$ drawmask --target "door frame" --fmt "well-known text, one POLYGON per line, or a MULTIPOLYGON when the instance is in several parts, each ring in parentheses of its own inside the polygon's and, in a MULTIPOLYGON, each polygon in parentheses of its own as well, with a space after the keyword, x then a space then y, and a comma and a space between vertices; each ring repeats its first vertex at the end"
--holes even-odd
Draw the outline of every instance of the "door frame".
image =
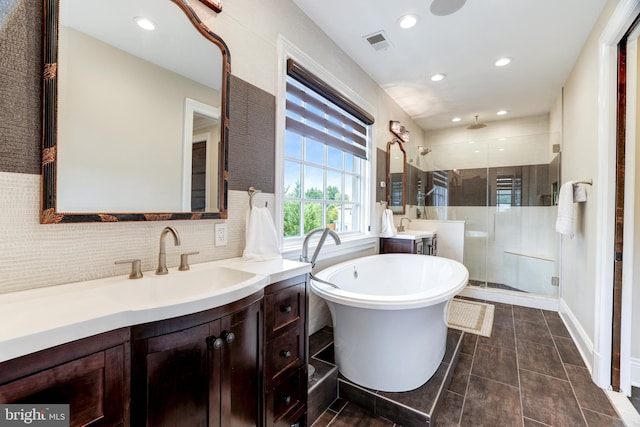
MULTIPOLYGON (((592 378, 597 385, 604 388, 611 388, 613 304, 613 264, 615 225, 616 164, 617 101, 618 45, 631 26, 640 11, 640 0, 621 0, 614 11, 599 39, 598 114, 598 160, 597 187, 599 192, 597 214, 596 283, 596 302, 593 365, 592 378)), ((628 342, 621 349, 620 365, 621 371, 621 387, 625 393, 626 382, 630 383, 630 374, 631 360, 629 343, 631 326, 630 307, 626 307, 628 303, 622 306, 621 329, 622 342, 628 342)), ((623 277, 623 301, 630 301, 631 286, 627 286, 629 277, 627 273, 623 277)), ((622 262, 629 266, 633 263, 627 258, 633 254, 625 251, 622 262)), ((628 192, 635 188, 631 185, 626 188, 628 192)), ((626 175, 625 185, 630 179, 626 175)), ((626 203, 626 210, 630 203, 626 203)))

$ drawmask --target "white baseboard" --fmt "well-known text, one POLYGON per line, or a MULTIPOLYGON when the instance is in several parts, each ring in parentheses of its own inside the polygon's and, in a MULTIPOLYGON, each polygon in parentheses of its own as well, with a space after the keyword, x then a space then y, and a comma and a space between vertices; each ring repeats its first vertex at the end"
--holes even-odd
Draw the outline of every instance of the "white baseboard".
POLYGON ((584 362, 590 373, 593 373, 594 359, 594 347, 593 343, 569 307, 563 299, 560 299, 560 307, 559 312, 560 316, 568 330, 582 357, 584 362))

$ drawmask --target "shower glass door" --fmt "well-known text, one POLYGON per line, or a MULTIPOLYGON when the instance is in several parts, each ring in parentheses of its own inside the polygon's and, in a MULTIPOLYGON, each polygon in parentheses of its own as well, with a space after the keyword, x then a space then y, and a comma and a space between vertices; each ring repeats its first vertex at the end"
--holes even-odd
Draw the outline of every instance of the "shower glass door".
POLYGON ((552 148, 558 137, 555 133, 514 137, 432 145, 427 168, 427 185, 434 190, 426 199, 428 218, 433 219, 465 221, 464 262, 470 273, 469 285, 554 297, 559 295, 557 284, 559 241, 555 228, 557 192, 559 180, 559 154, 554 154, 552 148))

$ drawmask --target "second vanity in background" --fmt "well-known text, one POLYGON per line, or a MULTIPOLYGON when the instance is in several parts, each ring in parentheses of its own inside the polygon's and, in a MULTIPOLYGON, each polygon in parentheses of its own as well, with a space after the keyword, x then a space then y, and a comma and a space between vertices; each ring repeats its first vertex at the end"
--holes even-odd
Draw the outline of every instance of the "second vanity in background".
MULTIPOLYGON (((466 220, 434 220, 412 219, 407 228, 402 233, 398 233, 391 239, 401 239, 416 240, 417 235, 420 240, 423 235, 428 236, 432 235, 437 236, 436 251, 437 256, 451 259, 464 263, 464 249, 466 220)), ((410 244, 405 242, 385 242, 383 251, 383 242, 384 238, 380 238, 380 253, 391 252, 403 252, 416 253, 415 242, 413 250, 409 251, 410 244), (394 248, 388 243, 398 244, 399 247, 394 248), (404 251, 399 249, 404 247, 404 251)), ((425 251, 423 243, 423 252, 425 251)))
POLYGON ((380 238, 380 253, 404 253, 430 255, 437 255, 437 237, 436 233, 429 231, 418 231, 412 230, 399 233, 392 237, 388 237, 380 238))

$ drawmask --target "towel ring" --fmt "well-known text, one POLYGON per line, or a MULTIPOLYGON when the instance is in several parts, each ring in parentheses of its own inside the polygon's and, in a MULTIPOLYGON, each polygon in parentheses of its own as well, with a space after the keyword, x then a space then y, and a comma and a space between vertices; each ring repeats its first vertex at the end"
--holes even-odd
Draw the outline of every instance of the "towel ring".
MULTIPOLYGON (((256 187, 251 186, 248 190, 249 198, 249 206, 251 211, 253 207, 253 198, 256 193, 261 193, 262 191, 255 188, 256 187)), ((268 202, 265 202, 265 207, 267 207, 268 206, 268 202)))
POLYGON ((581 184, 592 185, 593 183, 593 179, 587 179, 589 180, 585 180, 577 181, 573 184, 575 185, 581 184))

